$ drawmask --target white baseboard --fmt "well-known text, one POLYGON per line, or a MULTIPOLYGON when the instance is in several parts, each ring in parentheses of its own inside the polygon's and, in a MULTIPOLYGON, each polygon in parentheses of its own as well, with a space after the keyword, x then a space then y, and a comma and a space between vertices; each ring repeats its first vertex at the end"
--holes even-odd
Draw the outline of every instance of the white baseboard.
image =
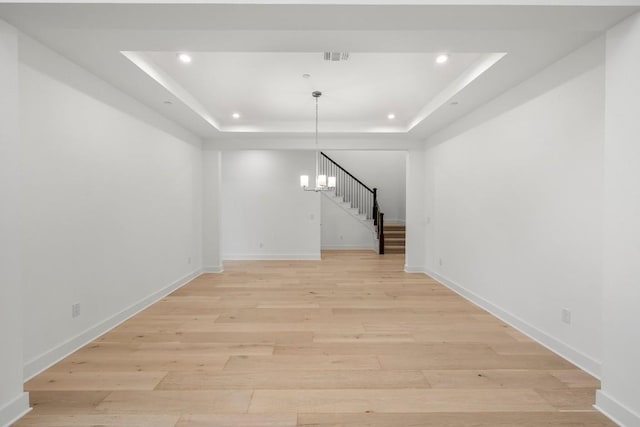
POLYGON ((257 260, 255 261, 264 260, 320 260, 321 258, 320 253, 312 253, 308 254, 302 253, 292 253, 294 254, 280 253, 271 254, 267 253, 263 253, 259 254, 229 254, 223 255, 223 260, 257 260))
POLYGON ((633 411, 622 404, 602 390, 596 390, 596 402, 594 407, 608 417, 613 421, 621 426, 625 427, 640 426, 640 414, 633 411))
POLYGON ((375 251, 373 247, 373 245, 366 246, 360 245, 323 245, 320 250, 364 250, 375 251))
POLYGON ((426 267, 420 266, 410 266, 405 264, 404 269, 405 272, 408 273, 422 273, 426 274, 425 271, 426 271, 426 267))
POLYGON ((169 285, 151 294, 110 317, 90 327, 83 332, 73 337, 25 363, 23 373, 25 382, 37 375, 51 366, 107 332, 184 285, 202 273, 202 269, 198 269, 187 275, 175 281, 169 285))
POLYGON ((224 271, 222 265, 218 265, 220 266, 204 266, 202 270, 203 273, 221 273, 224 271))
POLYGON ((471 302, 482 308, 560 356, 597 378, 600 378, 601 368, 601 363, 568 345, 551 336, 525 321, 481 297, 473 292, 447 278, 427 269, 423 272, 471 302))
POLYGON ((0 408, 0 427, 8 427, 28 413, 31 409, 29 406, 29 394, 25 392, 21 392, 19 395, 0 408))

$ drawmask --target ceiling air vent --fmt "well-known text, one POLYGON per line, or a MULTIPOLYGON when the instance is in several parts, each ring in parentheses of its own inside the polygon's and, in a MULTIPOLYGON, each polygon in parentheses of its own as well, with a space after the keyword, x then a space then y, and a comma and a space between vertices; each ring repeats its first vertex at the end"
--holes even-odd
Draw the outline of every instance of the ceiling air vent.
POLYGON ((331 61, 336 62, 341 61, 345 61, 349 59, 349 53, 347 52, 324 52, 324 60, 327 61, 331 61))

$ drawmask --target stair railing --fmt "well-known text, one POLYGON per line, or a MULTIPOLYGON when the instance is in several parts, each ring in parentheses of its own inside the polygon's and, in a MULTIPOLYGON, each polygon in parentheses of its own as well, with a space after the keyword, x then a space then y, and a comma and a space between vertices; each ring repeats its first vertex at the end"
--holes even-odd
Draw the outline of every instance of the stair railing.
POLYGON ((321 151, 321 159, 319 167, 320 174, 336 177, 336 196, 342 197, 344 201, 349 203, 352 208, 357 208, 360 215, 364 215, 366 220, 373 219, 374 226, 379 243, 379 253, 384 255, 384 213, 381 212, 377 198, 377 188, 371 189, 324 153, 321 151))

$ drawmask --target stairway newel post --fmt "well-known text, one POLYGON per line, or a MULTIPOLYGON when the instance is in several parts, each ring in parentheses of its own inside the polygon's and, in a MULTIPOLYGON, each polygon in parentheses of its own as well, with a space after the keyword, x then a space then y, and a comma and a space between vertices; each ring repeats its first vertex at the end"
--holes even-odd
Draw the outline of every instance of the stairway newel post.
POLYGON ((378 226, 379 234, 379 254, 384 254, 385 245, 384 242, 384 213, 380 212, 379 217, 379 222, 378 226))
POLYGON ((374 221, 374 225, 377 225, 378 221, 377 216, 378 207, 377 202, 377 188, 373 188, 373 208, 372 217, 374 221))

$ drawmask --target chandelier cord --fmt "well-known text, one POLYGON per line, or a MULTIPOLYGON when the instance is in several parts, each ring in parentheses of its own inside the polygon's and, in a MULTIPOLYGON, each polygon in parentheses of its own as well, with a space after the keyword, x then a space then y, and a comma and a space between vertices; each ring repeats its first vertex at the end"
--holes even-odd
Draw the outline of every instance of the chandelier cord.
MULTIPOLYGON (((319 174, 319 156, 318 135, 318 98, 320 97, 315 97, 315 111, 316 109, 315 114, 315 133, 316 159, 316 172, 315 176, 317 181, 319 174)), ((317 183, 316 181, 316 185, 317 187, 317 183)))

